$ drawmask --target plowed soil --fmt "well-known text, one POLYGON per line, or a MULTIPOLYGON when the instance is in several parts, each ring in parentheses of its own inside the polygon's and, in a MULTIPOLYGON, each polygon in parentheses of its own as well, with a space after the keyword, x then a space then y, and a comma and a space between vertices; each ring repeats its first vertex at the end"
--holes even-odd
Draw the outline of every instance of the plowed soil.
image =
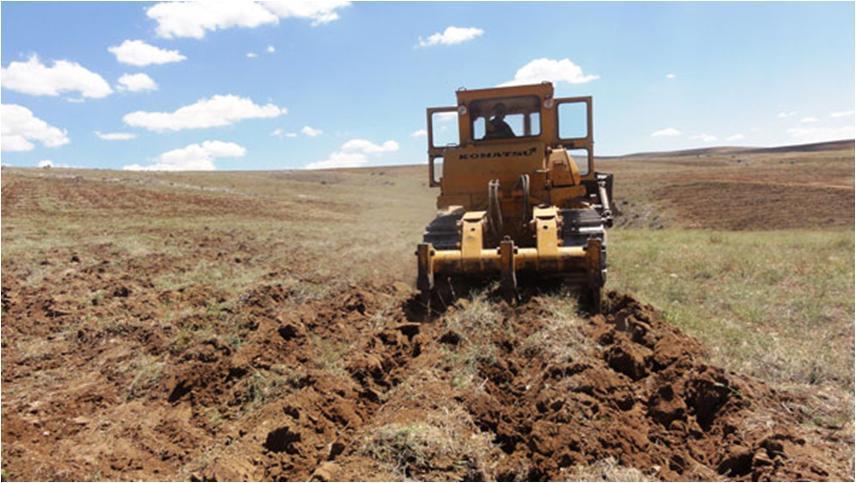
POLYGON ((366 479, 499 480, 624 479, 848 480, 853 478, 851 429, 814 426, 807 397, 709 364, 705 348, 673 327, 656 308, 639 303, 629 294, 609 293, 606 314, 593 316, 574 308, 572 296, 559 290, 533 292, 513 308, 487 292, 463 293, 431 317, 414 302, 411 244, 431 212, 431 195, 421 177, 403 181, 388 170, 359 175, 344 173, 296 173, 292 176, 246 175, 206 179, 204 190, 183 176, 137 175, 114 179, 97 172, 72 176, 3 171, 2 381, 2 468, 4 480, 362 480, 366 479), (376 213, 367 221, 357 214, 376 213))
MULTIPOLYGON (((10 391, 3 399, 4 464, 9 478, 51 477, 77 479, 94 475, 108 479, 374 479, 379 478, 549 480, 572 478, 575 467, 610 458, 656 479, 845 479, 848 471, 834 456, 847 449, 798 431, 800 400, 756 381, 706 365, 702 347, 663 322, 655 309, 618 294, 610 294, 608 314, 587 318, 568 332, 555 333, 560 354, 527 342, 531 335, 556 324, 537 297, 519 307, 502 306, 498 326, 479 334, 497 351, 495 357, 476 360, 473 387, 456 387, 448 354, 464 350, 464 337, 444 321, 467 304, 466 299, 439 318, 428 320, 415 308, 409 288, 400 286, 354 289, 330 299, 294 307, 289 301, 293 294, 280 285, 263 285, 242 296, 233 319, 243 343, 236 348, 215 334, 169 357, 161 382, 130 402, 123 390, 130 382, 112 372, 133 352, 164 354, 169 335, 152 323, 131 324, 117 333, 76 327, 74 350, 26 359, 5 347, 4 384, 14 387, 17 379, 35 371, 56 370, 80 374, 36 402, 26 402, 10 391), (392 441, 375 441, 384 428, 411 426, 425 439, 421 454, 406 437, 394 432, 392 441), (279 374, 278 386, 262 398, 257 379, 279 374), (329 345, 343 348, 328 368, 317 362, 329 345)), ((24 332, 56 330, 73 307, 59 305, 53 297, 34 298, 23 304, 17 293, 4 292, 5 320, 15 320, 23 310, 30 319, 46 322, 13 329, 24 332)), ((175 294, 192 303, 193 294, 175 294)), ((126 297, 121 286, 111 296, 126 297)))

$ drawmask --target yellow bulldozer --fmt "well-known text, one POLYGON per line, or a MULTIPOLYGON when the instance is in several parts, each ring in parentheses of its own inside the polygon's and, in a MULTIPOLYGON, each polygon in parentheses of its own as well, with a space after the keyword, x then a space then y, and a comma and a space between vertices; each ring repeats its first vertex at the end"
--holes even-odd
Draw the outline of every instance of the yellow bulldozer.
POLYGON ((432 296, 442 278, 463 277, 482 279, 498 277, 503 296, 512 303, 518 299, 518 275, 530 274, 537 279, 556 279, 581 287, 594 312, 600 312, 606 275, 607 228, 614 222, 610 206, 613 178, 610 174, 596 172, 594 164, 591 97, 554 98, 553 84, 546 82, 540 84, 470 90, 462 88, 456 91, 457 106, 427 108, 428 168, 430 186, 440 188, 437 217, 427 226, 416 253, 418 261, 417 285, 424 304, 430 309, 432 296))

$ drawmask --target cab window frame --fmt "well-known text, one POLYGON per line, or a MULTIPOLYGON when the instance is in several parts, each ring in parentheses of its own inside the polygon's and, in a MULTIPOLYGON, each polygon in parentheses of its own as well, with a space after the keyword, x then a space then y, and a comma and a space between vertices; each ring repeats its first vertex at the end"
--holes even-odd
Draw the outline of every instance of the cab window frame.
POLYGON ((533 95, 523 95, 495 98, 473 100, 466 106, 469 114, 470 134, 471 142, 476 144, 502 142, 524 139, 538 138, 542 135, 544 114, 542 110, 540 97, 533 95), (484 137, 487 133, 487 125, 497 104, 501 103, 514 105, 523 101, 527 98, 535 109, 527 111, 511 108, 506 114, 506 120, 509 116, 522 115, 523 132, 519 134, 513 130, 515 137, 485 139, 484 137), (484 132, 481 137, 476 137, 476 126, 480 119, 484 122, 484 132), (526 135, 525 130, 528 123, 530 134, 526 135), (488 108, 482 108, 481 104, 486 104, 488 108), (537 127, 537 132, 532 130, 533 126, 537 127))

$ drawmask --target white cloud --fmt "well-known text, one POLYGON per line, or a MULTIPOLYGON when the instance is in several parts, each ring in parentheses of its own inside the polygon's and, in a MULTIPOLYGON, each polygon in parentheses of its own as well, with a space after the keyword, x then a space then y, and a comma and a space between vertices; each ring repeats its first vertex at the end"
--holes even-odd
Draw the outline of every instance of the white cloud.
POLYGON ((206 31, 211 31, 236 27, 253 28, 267 24, 274 24, 278 22, 278 17, 258 3, 242 0, 233 0, 226 2, 168 2, 158 3, 146 10, 147 16, 157 22, 156 32, 159 37, 167 38, 188 37, 200 39, 204 37, 206 31))
POLYGON ((114 54, 118 62, 139 67, 155 64, 161 64, 184 61, 187 58, 177 50, 172 50, 160 49, 141 40, 126 40, 117 46, 111 46, 107 49, 110 53, 114 54))
POLYGON ((679 136, 683 133, 679 130, 675 128, 669 127, 655 131, 650 135, 653 137, 670 137, 679 136))
POLYGON ((807 117, 805 117, 801 119, 800 120, 801 123, 815 123, 819 122, 819 119, 815 117, 811 116, 807 117))
POLYGON ((797 115, 797 112, 795 111, 790 111, 786 112, 782 112, 778 113, 778 118, 788 118, 797 115))
POLYGON ((276 50, 274 46, 270 45, 268 45, 266 49, 266 52, 269 53, 274 53, 276 50))
POLYGON ((206 32, 237 27, 246 28, 254 28, 262 25, 277 24, 280 18, 299 18, 310 19, 313 25, 325 24, 338 19, 338 10, 348 5, 350 2, 339 0, 315 0, 311 1, 289 0, 254 2, 246 0, 231 0, 227 2, 163 2, 147 8, 146 15, 157 22, 156 32, 158 36, 166 38, 187 37, 202 39, 206 32))
POLYGON ((133 133, 116 132, 110 133, 103 133, 99 131, 94 131, 97 137, 103 140, 112 141, 123 141, 135 139, 137 135, 133 133))
POLYGON ((535 84, 545 81, 550 81, 556 84, 563 82, 571 84, 579 84, 586 83, 599 78, 597 75, 585 75, 580 67, 567 58, 559 60, 543 58, 539 58, 531 61, 517 70, 513 80, 500 84, 504 86, 526 84, 535 84))
POLYGON ((703 133, 696 135, 690 137, 692 138, 689 139, 696 140, 701 140, 701 141, 706 143, 715 141, 718 139, 717 136, 711 135, 704 133, 703 133))
POLYGON ((392 140, 388 140, 381 145, 376 144, 364 139, 352 139, 343 144, 340 150, 346 152, 352 152, 370 154, 388 152, 393 152, 398 150, 399 146, 397 142, 392 140))
POLYGON ((117 89, 121 91, 139 92, 140 91, 150 91, 157 90, 158 87, 155 81, 145 73, 139 73, 135 74, 123 74, 118 80, 117 89))
POLYGON ((311 163, 306 166, 305 169, 320 169, 343 168, 359 167, 367 165, 369 161, 367 155, 360 153, 349 153, 338 151, 332 153, 328 159, 311 163))
POLYGON ((427 135, 427 130, 423 129, 418 129, 420 130, 415 131, 410 134, 410 137, 415 138, 419 138, 428 136, 427 135))
POLYGON ((469 41, 483 35, 484 31, 481 29, 473 27, 461 27, 449 26, 442 32, 438 32, 431 35, 426 39, 419 37, 418 43, 419 47, 426 47, 438 45, 454 45, 469 41))
POLYGON ((38 161, 37 166, 39 168, 77 168, 77 166, 70 165, 61 163, 56 163, 49 159, 46 159, 38 161))
POLYGON ((787 134, 796 141, 802 143, 808 143, 848 139, 854 138, 854 126, 845 126, 841 127, 800 127, 788 129, 787 134))
POLYGON ((257 58, 258 56, 259 55, 254 52, 248 52, 246 55, 247 58, 257 58))
MULTIPOLYGON (((298 133, 294 132, 286 132, 283 128, 278 128, 271 132, 271 136, 282 138, 294 138, 298 136, 298 133)), ((322 130, 313 128, 307 125, 303 127, 300 131, 303 135, 310 137, 316 137, 322 134, 324 132, 322 130)))
POLYGON ((123 170, 144 171, 202 171, 215 170, 214 159, 228 157, 243 157, 246 153, 246 149, 238 144, 214 140, 209 140, 198 144, 192 144, 182 148, 172 150, 159 155, 155 160, 154 164, 144 166, 137 164, 124 166, 123 170))
POLYGON ((282 18, 302 18, 312 20, 312 25, 316 26, 332 22, 339 19, 338 10, 345 7, 349 6, 351 2, 344 0, 313 0, 309 1, 301 0, 267 0, 261 3, 275 14, 282 18))
POLYGON ((260 118, 273 118, 286 114, 287 109, 272 104, 260 105, 255 104, 251 99, 232 95, 215 95, 208 99, 200 99, 196 103, 182 107, 173 112, 152 112, 138 111, 127 114, 123 117, 123 121, 128 125, 159 132, 227 126, 245 119, 260 118))
POLYGON ((676 75, 672 73, 667 73, 665 76, 666 78, 671 80, 676 78, 676 75))
POLYGON ((316 137, 322 134, 323 132, 322 130, 313 128, 307 125, 303 127, 300 131, 300 132, 306 136, 311 137, 316 137))
POLYGON ((278 128, 271 132, 271 136, 277 137, 282 139, 283 138, 294 138, 298 136, 299 135, 295 132, 287 132, 283 129, 282 128, 278 128))
POLYGON ((854 110, 848 110, 850 111, 845 111, 833 112, 828 115, 833 118, 838 118, 852 116, 854 115, 854 110))
POLYGON ((369 155, 373 155, 398 151, 400 145, 395 141, 389 140, 380 145, 376 144, 364 139, 351 139, 345 143, 336 151, 331 154, 328 159, 311 163, 306 166, 305 169, 325 169, 334 168, 357 167, 364 166, 368 164, 370 160, 369 155))
POLYGON ((0 114, 2 137, 2 151, 31 151, 34 147, 33 141, 38 142, 47 147, 57 147, 71 142, 65 130, 61 130, 34 116, 30 110, 22 106, 13 104, 3 104, 0 114))
POLYGON ((741 133, 737 133, 730 136, 726 137, 726 141, 737 141, 742 140, 746 137, 741 133))
POLYGON ((7 68, 0 69, 0 75, 3 87, 21 93, 38 96, 57 96, 65 92, 79 92, 83 97, 94 98, 102 98, 112 93, 110 85, 99 75, 90 71, 76 63, 64 60, 54 61, 51 67, 42 64, 37 55, 33 55, 25 62, 11 62, 7 68))

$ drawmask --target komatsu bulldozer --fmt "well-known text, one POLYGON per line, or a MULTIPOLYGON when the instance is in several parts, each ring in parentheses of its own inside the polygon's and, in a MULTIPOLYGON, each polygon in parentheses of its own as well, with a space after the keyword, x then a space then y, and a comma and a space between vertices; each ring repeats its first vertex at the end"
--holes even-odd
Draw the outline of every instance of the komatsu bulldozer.
POLYGON ((418 263, 417 287, 421 292, 423 303, 430 309, 431 297, 441 279, 452 277, 498 278, 503 296, 512 303, 518 299, 518 274, 531 273, 536 279, 556 278, 582 288, 594 312, 600 312, 603 287, 606 280, 607 229, 614 222, 610 207, 613 179, 611 174, 596 172, 594 164, 591 97, 554 98, 553 84, 545 82, 540 84, 470 90, 462 88, 456 92, 457 106, 427 108, 428 170, 430 186, 440 188, 437 217, 427 226, 416 252, 418 263))

